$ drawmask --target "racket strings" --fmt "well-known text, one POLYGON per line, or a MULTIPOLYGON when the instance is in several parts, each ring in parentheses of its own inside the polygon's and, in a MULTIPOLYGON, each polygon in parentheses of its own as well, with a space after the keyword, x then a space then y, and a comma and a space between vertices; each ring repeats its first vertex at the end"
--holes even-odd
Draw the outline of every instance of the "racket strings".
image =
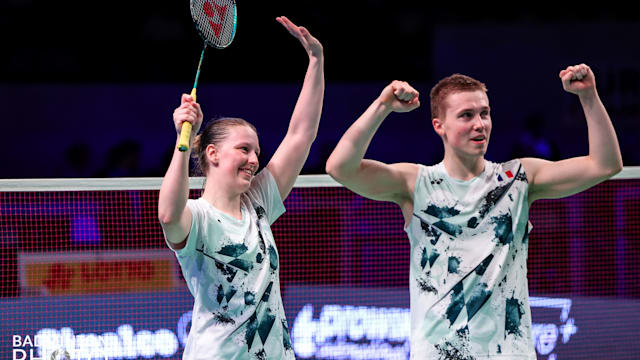
POLYGON ((203 38, 207 41, 208 45, 218 48, 222 48, 228 46, 233 39, 235 32, 236 13, 235 12, 235 2, 231 0, 193 0, 191 3, 191 11, 194 22, 203 38))

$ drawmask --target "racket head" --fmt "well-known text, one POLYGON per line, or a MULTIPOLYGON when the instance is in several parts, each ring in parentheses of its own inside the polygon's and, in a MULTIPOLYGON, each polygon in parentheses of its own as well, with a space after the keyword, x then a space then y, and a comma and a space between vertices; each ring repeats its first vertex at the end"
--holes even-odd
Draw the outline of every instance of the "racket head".
POLYGON ((199 34, 205 41, 206 45, 219 49, 225 48, 230 45, 236 35, 237 13, 236 2, 233 0, 190 0, 190 9, 193 21, 199 34))

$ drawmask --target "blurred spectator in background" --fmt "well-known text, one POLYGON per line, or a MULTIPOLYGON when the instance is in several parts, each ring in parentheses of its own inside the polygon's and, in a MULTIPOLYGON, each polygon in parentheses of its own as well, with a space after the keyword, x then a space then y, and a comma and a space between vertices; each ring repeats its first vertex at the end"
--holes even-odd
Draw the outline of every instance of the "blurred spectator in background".
POLYGON ((105 167, 100 170, 97 174, 97 177, 134 177, 143 175, 140 169, 141 145, 137 142, 131 139, 122 141, 110 149, 107 155, 105 167))
POLYGON ((535 157, 553 161, 560 160, 561 155, 557 146, 548 135, 545 136, 545 130, 546 122, 544 116, 538 113, 533 113, 525 118, 524 127, 521 135, 518 140, 513 146, 511 153, 511 158, 535 157))
POLYGON ((92 151, 90 146, 85 143, 74 143, 69 145, 64 154, 64 163, 56 172, 55 177, 66 178, 88 178, 92 176, 94 171, 92 167, 92 151))

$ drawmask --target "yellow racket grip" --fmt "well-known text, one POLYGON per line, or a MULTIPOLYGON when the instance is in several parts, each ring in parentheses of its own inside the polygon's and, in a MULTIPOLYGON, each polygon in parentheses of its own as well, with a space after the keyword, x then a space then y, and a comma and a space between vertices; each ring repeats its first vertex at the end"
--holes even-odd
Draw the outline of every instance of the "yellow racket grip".
MULTIPOLYGON (((180 138, 178 145, 178 150, 182 152, 189 150, 189 145, 190 137, 192 129, 192 124, 188 122, 183 122, 181 127, 180 138)), ((190 95, 195 103, 196 101, 196 88, 193 88, 190 95)))
POLYGON ((190 137, 192 129, 192 124, 186 121, 182 123, 179 142, 178 146, 178 150, 182 152, 186 151, 189 149, 189 145, 190 137))

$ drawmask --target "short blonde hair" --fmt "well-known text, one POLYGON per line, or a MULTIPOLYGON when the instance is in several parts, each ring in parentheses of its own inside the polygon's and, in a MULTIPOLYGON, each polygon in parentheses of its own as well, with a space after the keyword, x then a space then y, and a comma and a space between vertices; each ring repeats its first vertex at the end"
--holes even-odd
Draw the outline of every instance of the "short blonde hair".
POLYGON ((461 92, 482 91, 486 94, 488 91, 484 83, 468 76, 456 73, 441 80, 433 87, 430 93, 431 111, 431 119, 444 116, 446 106, 445 102, 448 96, 453 93, 461 92))

